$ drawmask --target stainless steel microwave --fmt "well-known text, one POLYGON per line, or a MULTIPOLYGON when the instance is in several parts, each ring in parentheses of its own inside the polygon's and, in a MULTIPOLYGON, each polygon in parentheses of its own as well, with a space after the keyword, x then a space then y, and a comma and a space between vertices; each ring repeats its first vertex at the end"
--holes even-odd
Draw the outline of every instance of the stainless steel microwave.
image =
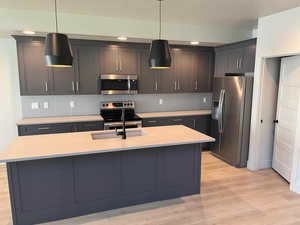
POLYGON ((137 94, 138 92, 138 79, 137 75, 129 75, 109 74, 104 74, 100 75, 100 86, 101 94, 107 95, 130 94, 137 94))

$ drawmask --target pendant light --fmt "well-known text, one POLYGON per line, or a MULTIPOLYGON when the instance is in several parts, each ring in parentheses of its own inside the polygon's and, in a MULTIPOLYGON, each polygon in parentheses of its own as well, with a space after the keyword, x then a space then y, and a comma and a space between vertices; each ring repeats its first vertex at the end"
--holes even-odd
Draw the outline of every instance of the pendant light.
POLYGON ((72 51, 71 48, 69 40, 66 34, 58 33, 57 9, 57 4, 56 0, 54 0, 55 2, 55 12, 56 32, 54 33, 48 33, 46 37, 45 46, 45 52, 46 66, 51 67, 72 67, 73 59, 72 51))
POLYGON ((170 68, 171 64, 171 58, 169 46, 168 41, 166 40, 161 39, 161 4, 163 0, 158 0, 159 2, 159 39, 155 40, 152 41, 150 51, 149 61, 149 65, 151 69, 166 69, 170 68))

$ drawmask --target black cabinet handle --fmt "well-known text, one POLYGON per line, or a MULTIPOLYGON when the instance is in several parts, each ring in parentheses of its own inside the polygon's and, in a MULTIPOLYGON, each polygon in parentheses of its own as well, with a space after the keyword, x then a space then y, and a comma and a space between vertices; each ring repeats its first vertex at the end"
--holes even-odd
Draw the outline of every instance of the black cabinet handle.
POLYGON ((280 122, 277 120, 272 121, 275 123, 276 123, 280 122))

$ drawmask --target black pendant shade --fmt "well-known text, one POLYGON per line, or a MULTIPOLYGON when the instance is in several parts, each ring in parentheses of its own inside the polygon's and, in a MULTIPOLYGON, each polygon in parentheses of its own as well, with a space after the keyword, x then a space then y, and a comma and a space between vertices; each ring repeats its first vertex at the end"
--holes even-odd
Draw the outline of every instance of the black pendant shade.
POLYGON ((171 58, 168 41, 167 40, 163 40, 159 39, 157 40, 153 40, 151 46, 149 60, 149 65, 151 69, 168 69, 171 65, 171 58))
POLYGON ((67 35, 59 33, 48 33, 46 38, 45 49, 45 53, 46 65, 49 67, 72 67, 73 59, 72 51, 71 48, 69 40, 67 36, 67 35))

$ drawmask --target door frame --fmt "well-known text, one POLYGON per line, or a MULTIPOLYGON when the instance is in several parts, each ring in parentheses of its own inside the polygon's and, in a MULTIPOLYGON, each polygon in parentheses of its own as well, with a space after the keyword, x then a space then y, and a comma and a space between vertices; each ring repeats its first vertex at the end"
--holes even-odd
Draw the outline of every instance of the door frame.
MULTIPOLYGON (((256 63, 254 79, 252 113, 250 133, 249 160, 248 159, 247 169, 254 171, 262 169, 271 168, 273 148, 274 147, 262 148, 262 140, 268 135, 274 137, 274 129, 267 134, 263 132, 261 120, 263 120, 263 112, 262 114, 263 105, 267 103, 264 100, 263 92, 264 84, 264 76, 270 76, 270 74, 265 70, 268 60, 275 60, 279 58, 288 57, 285 55, 281 56, 259 57, 259 52, 256 57, 256 63)), ((290 186, 290 190, 299 194, 300 194, 300 123, 296 129, 296 140, 295 147, 296 151, 294 151, 290 186)), ((298 112, 298 116, 300 119, 300 101, 298 105, 299 109, 298 112)), ((274 63, 274 67, 278 66, 278 64, 274 63)), ((278 63, 282 63, 280 59, 278 63)))

